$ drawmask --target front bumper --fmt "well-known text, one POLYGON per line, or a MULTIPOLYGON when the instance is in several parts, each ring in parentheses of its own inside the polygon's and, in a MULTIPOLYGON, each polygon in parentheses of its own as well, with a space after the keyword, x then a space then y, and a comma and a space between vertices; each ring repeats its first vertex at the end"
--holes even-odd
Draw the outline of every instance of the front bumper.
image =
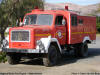
POLYGON ((43 51, 35 49, 19 49, 7 48, 2 48, 2 52, 6 52, 13 53, 46 53, 45 49, 44 51, 43 51))

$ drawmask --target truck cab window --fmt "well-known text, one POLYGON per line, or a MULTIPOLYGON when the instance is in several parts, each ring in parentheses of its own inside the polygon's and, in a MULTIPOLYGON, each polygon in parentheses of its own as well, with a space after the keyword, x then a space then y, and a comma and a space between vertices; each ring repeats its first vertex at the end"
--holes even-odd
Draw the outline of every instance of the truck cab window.
POLYGON ((59 25, 57 26, 62 25, 64 24, 62 24, 63 18, 63 16, 57 16, 56 18, 55 25, 59 25))
POLYGON ((72 15, 71 18, 71 25, 73 26, 77 26, 77 16, 76 15, 72 15))
POLYGON ((24 21, 25 25, 37 24, 36 23, 37 15, 33 14, 35 15, 30 15, 26 16, 24 21))
POLYGON ((83 19, 79 19, 79 24, 83 24, 83 19))
POLYGON ((53 15, 47 14, 31 14, 33 15, 28 15, 25 17, 24 24, 27 25, 52 25, 53 17, 53 15))

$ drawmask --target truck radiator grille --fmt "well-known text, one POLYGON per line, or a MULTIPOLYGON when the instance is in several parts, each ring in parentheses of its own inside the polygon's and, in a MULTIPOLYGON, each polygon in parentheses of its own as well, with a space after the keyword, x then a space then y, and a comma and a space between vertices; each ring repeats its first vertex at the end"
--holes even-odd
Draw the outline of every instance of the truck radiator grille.
POLYGON ((12 31, 11 34, 11 41, 12 41, 16 42, 14 41, 19 42, 29 42, 30 41, 29 34, 30 36, 30 32, 28 31, 12 31))

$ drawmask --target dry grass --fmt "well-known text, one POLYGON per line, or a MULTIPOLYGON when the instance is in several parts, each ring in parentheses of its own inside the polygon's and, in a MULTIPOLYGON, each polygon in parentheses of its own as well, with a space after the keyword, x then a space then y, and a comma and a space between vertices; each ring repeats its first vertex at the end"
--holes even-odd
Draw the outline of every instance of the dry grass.
POLYGON ((96 36, 100 36, 100 34, 96 34, 96 36))

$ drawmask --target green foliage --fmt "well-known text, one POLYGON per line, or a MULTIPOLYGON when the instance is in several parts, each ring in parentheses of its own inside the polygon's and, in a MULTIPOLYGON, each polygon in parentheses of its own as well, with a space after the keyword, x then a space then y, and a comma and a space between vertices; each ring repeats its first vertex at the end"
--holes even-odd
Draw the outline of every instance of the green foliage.
MULTIPOLYGON (((44 0, 2 0, 1 4, 0 5, 0 32, 2 40, 0 39, 1 42, 3 40, 5 36, 4 35, 5 29, 9 26, 16 26, 16 20, 19 20, 20 18, 23 19, 24 15, 28 12, 30 12, 33 8, 34 10, 34 7, 38 6, 39 8, 44 9, 44 0)), ((0 53, 0 62, 5 62, 6 60, 6 53, 0 53)))
POLYGON ((97 17, 97 30, 100 34, 100 17, 97 17))
POLYGON ((96 19, 97 23, 96 21, 97 33, 100 33, 100 16, 97 14, 100 14, 100 4, 98 10, 91 14, 88 15, 91 16, 97 16, 96 19))
POLYGON ((28 12, 30 12, 33 8, 34 10, 34 7, 38 6, 39 8, 44 9, 44 0, 2 0, 1 4, 0 5, 0 33, 2 38, 4 39, 4 33, 5 29, 9 26, 16 26, 16 20, 19 20, 21 17, 23 20, 24 15, 28 12))
POLYGON ((1 62, 5 63, 7 61, 6 57, 6 53, 2 52, 0 54, 0 64, 1 62))

